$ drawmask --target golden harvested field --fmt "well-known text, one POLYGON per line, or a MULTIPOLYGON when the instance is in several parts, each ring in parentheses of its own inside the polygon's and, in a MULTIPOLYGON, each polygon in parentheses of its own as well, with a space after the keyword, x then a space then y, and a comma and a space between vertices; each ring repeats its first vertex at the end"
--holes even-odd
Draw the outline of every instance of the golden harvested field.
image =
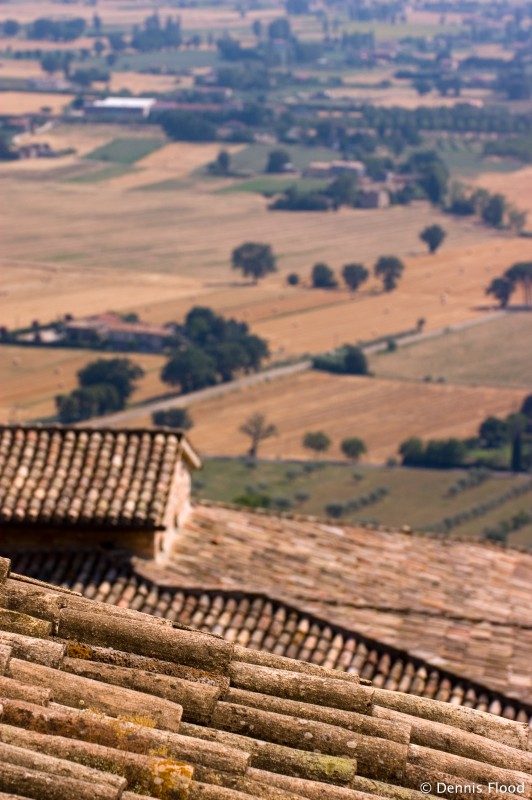
MULTIPOLYGON (((129 27, 134 24, 142 22, 154 9, 153 3, 147 2, 130 3, 107 0, 96 8, 90 5, 52 2, 49 0, 16 0, 16 9, 11 3, 10 14, 21 23, 28 23, 39 17, 51 17, 57 19, 64 19, 82 16, 89 23, 91 20, 96 9, 105 25, 129 27)), ((163 4, 157 6, 157 10, 162 19, 177 14, 181 17, 184 29, 224 29, 242 26, 242 19, 237 9, 219 7, 199 8, 178 8, 163 4)), ((271 8, 258 11, 251 11, 247 13, 245 22, 250 23, 256 17, 266 20, 279 15, 279 8, 271 8)), ((76 44, 83 40, 79 39, 76 44)))
MULTIPOLYGON (((40 49, 44 51, 51 50, 51 51, 62 50, 80 49, 85 48, 91 50, 94 44, 94 39, 87 36, 81 36, 73 42, 58 42, 42 40, 30 40, 25 38, 4 40, 6 48, 8 47, 12 51, 26 51, 36 49, 40 49)), ((49 14, 55 18, 62 17, 67 17, 71 18, 85 16, 83 13, 78 13, 78 7, 76 6, 75 14, 71 11, 67 14, 57 13, 58 6, 55 6, 55 13, 49 14)), ((19 8, 23 8, 24 3, 17 3, 17 10, 12 11, 12 18, 22 21, 20 15, 19 8)), ((37 17, 42 15, 37 13, 36 17, 32 17, 30 21, 37 17)))
MULTIPOLYGON (((0 320, 9 327, 21 327, 29 324, 36 319, 42 322, 55 320, 69 313, 77 317, 113 310, 119 311, 137 308, 141 313, 145 303, 165 302, 170 295, 178 302, 184 297, 186 303, 199 301, 201 289, 193 279, 165 274, 140 273, 133 276, 125 269, 108 270, 102 269, 83 270, 39 263, 0 261, 2 284, 0 288, 0 320)), ((168 321, 174 318, 169 309, 168 321)))
MULTIPOLYGON (((530 253, 531 241, 498 234, 467 220, 454 220, 422 204, 371 211, 345 209, 333 214, 316 213, 298 214, 269 212, 263 197, 246 193, 216 194, 212 182, 202 182, 180 190, 156 191, 125 191, 148 178, 175 178, 216 154, 217 146, 171 144, 136 164, 138 171, 100 183, 76 184, 34 180, 17 180, 10 168, 0 171, 6 188, 2 198, 4 283, 0 303, 7 324, 28 324, 34 319, 47 320, 63 313, 93 313, 111 308, 136 311, 147 320, 164 322, 182 317, 191 305, 201 303, 252 322, 254 330, 269 340, 274 355, 322 351, 347 341, 356 341, 413 327, 421 315, 427 320, 427 329, 445 326, 482 313, 484 290, 491 278, 530 253), (283 282, 287 273, 296 270, 305 282, 315 262, 324 261, 339 271, 344 263, 359 259, 371 267, 377 257, 388 252, 404 258, 408 268, 398 290, 392 294, 375 293, 378 285, 369 281, 368 289, 352 300, 345 291, 319 292, 304 288, 288 289, 283 282), (229 267, 231 250, 245 239, 270 242, 279 258, 279 273, 261 282, 258 287, 246 286, 229 267), (436 256, 428 256, 418 239, 419 230, 432 222, 440 222, 449 233, 444 246, 436 256), (31 280, 20 284, 20 269, 32 269, 31 280)), ((98 144, 98 132, 108 126, 89 126, 82 144, 88 151, 98 144)), ((61 127, 43 136, 51 139, 55 133, 67 145, 68 136, 61 127)), ((112 140, 119 129, 109 125, 112 140)))
MULTIPOLYGON (((529 228, 532 224, 532 166, 509 173, 497 173, 495 172, 480 174, 476 180, 476 184, 485 188, 493 192, 500 192, 504 194, 510 202, 514 203, 519 209, 529 212, 528 223, 526 227, 529 228)), ((529 250, 532 258, 532 243, 529 250)))
MULTIPOLYGON (((194 170, 215 159, 220 150, 220 143, 213 143, 174 142, 167 145, 136 162, 135 167, 136 171, 107 181, 107 186, 112 189, 119 189, 124 190, 135 189, 169 180, 177 180, 187 176, 194 170)), ((246 145, 231 145, 224 148, 230 153, 236 153, 246 145)))
MULTIPOLYGON (((42 78, 44 74, 38 61, 22 59, 17 60, 2 58, 0 61, 0 78, 21 78, 25 79, 36 78, 42 78)), ((0 96, 1 101, 2 95, 0 96)))
POLYGON ((388 107, 398 106, 407 109, 414 109, 420 107, 450 107, 462 103, 470 103, 477 106, 482 106, 485 98, 490 94, 488 90, 474 89, 462 92, 461 97, 443 97, 435 90, 421 97, 413 87, 402 85, 394 85, 386 89, 372 88, 360 88, 345 86, 329 89, 328 93, 335 98, 345 98, 362 101, 375 106, 388 107))
POLYGON ((239 432, 240 425, 254 412, 262 413, 278 428, 278 436, 263 442, 260 453, 265 457, 294 458, 316 457, 302 446, 302 438, 306 432, 323 430, 334 442, 326 457, 341 457, 339 446, 342 439, 351 436, 360 436, 366 443, 369 453, 364 459, 377 464, 396 454, 399 443, 413 434, 424 438, 467 437, 475 434, 480 422, 490 414, 507 414, 518 409, 522 401, 522 391, 512 389, 460 387, 432 384, 421 384, 352 376, 335 376, 309 370, 299 375, 273 381, 268 384, 232 393, 191 407, 191 412, 195 425, 193 431, 194 443, 202 453, 233 455, 244 454, 249 446, 247 438, 239 432))
POLYGON ((167 75, 157 75, 143 74, 132 72, 111 72, 110 91, 120 95, 124 90, 137 95, 171 91, 179 84, 175 76, 167 75))
MULTIPOLYGON (((117 354, 104 354, 97 352, 61 349, 33 348, 10 346, 1 346, 0 351, 0 385, 2 389, 0 403, 0 423, 43 418, 53 415, 55 411, 54 399, 56 395, 68 392, 77 387, 76 372, 86 364, 99 358, 121 357, 117 354)), ((159 381, 160 369, 165 360, 162 356, 135 354, 134 360, 145 369, 146 374, 139 384, 139 390, 131 397, 135 401, 165 393, 169 389, 159 381)))
POLYGON ((351 300, 345 293, 343 302, 335 306, 258 321, 253 326, 254 330, 268 340, 272 351, 287 354, 296 354, 323 351, 346 343, 388 335, 413 327, 420 316, 426 320, 426 330, 435 330, 486 313, 484 290, 494 276, 499 274, 505 266, 525 258, 530 251, 530 242, 524 239, 510 239, 506 242, 482 243, 454 250, 443 250, 434 256, 421 255, 407 259, 404 276, 397 290, 392 293, 364 294, 351 300))
POLYGON ((51 109, 53 113, 57 113, 61 111, 64 106, 71 102, 74 96, 69 94, 60 94, 36 92, 35 93, 11 91, 4 91, 0 93, 0 105, 3 114, 19 114, 34 113, 38 112, 45 107, 51 109))

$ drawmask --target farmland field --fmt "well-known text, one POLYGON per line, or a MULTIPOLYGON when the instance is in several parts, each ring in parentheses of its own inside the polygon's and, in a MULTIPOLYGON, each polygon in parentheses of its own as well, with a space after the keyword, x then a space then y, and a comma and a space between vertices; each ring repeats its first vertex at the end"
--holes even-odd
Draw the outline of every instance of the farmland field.
POLYGON ((412 87, 398 84, 386 88, 374 87, 341 87, 328 90, 329 95, 337 99, 346 98, 370 104, 375 106, 390 107, 398 106, 407 109, 413 109, 423 107, 452 107, 458 104, 467 102, 481 107, 490 92, 482 89, 472 89, 462 93, 461 97, 442 97, 438 92, 434 91, 420 97, 419 93, 412 87))
MULTIPOLYGON (((88 270, 70 266, 77 256, 76 244, 72 242, 70 250, 64 253, 64 260, 70 265, 59 264, 34 263, 22 260, 2 262, 2 285, 0 289, 0 315, 4 324, 11 328, 25 327, 33 320, 52 321, 69 313, 75 316, 80 316, 113 310, 120 311, 136 307, 141 313, 148 303, 165 303, 170 296, 177 304, 183 297, 186 304, 198 300, 201 294, 201 288, 193 279, 169 275, 144 273, 136 275, 134 281, 128 269, 107 270, 100 268, 88 270)), ((169 321, 174 319, 171 306, 167 306, 169 321)))
POLYGON ((72 101, 74 96, 70 94, 46 93, 35 93, 11 91, 5 91, 0 93, 0 99, 1 109, 3 114, 17 114, 38 113, 44 108, 49 108, 55 113, 59 113, 64 107, 72 101))
POLYGON ((150 95, 154 93, 168 92, 175 88, 177 84, 176 76, 143 74, 132 72, 111 72, 110 90, 115 94, 121 94, 125 92, 130 92, 137 95, 142 94, 150 95))
MULTIPOLYGON (((46 418, 55 414, 54 397, 58 394, 67 393, 76 387, 76 372, 89 362, 101 358, 121 357, 94 351, 88 351, 8 346, 0 346, 0 385, 2 389, 0 404, 0 423, 46 418)), ((139 389, 132 397, 133 402, 139 401, 151 396, 165 393, 169 390, 159 381, 159 372, 164 359, 160 356, 141 354, 135 354, 134 359, 146 371, 146 375, 139 383, 139 389)))
MULTIPOLYGON (((173 178, 181 179, 216 156, 218 145, 176 143, 165 146, 135 163, 135 172, 92 183, 33 182, 29 193, 27 181, 17 179, 19 163, 1 168, 5 188, 2 216, 5 231, 2 256, 4 265, 43 267, 48 285, 46 294, 19 291, 20 307, 6 280, 0 300, 12 325, 14 318, 27 325, 35 318, 46 320, 60 312, 80 313, 60 297, 63 279, 84 273, 83 283, 89 283, 89 270, 109 270, 108 280, 118 286, 112 271, 128 272, 137 282, 155 286, 168 279, 175 289, 158 296, 137 294, 138 302, 128 292, 118 292, 113 305, 123 310, 135 310, 150 321, 167 321, 185 313, 194 296, 216 307, 221 290, 223 310, 254 322, 257 332, 269 339, 276 355, 324 350, 342 343, 412 327, 420 316, 426 317, 428 330, 475 316, 484 302, 483 291, 490 279, 512 263, 526 258, 530 242, 498 234, 470 221, 449 218, 423 204, 372 211, 342 210, 337 213, 310 213, 268 212, 264 198, 248 193, 217 194, 219 183, 201 180, 195 189, 141 192, 129 190, 173 178), (382 252, 382 226, 386 229, 386 249, 406 259, 405 277, 394 295, 375 294, 376 285, 372 281, 358 299, 351 300, 346 292, 312 292, 304 286, 288 292, 283 282, 287 272, 298 271, 304 284, 314 263, 322 259, 336 269, 355 258, 371 265, 382 252), (279 272, 256 287, 234 285, 236 275, 229 269, 230 252, 245 237, 270 242, 278 256, 279 272), (437 220, 449 231, 445 246, 436 256, 426 256, 418 239, 419 229, 437 220), (25 222, 32 218, 31 231, 25 222), (246 233, 241 232, 244 217, 246 233)), ((89 129, 80 133, 84 154, 118 137, 118 126, 109 126, 112 134, 105 140, 100 126, 89 129)), ((64 142, 74 146, 75 133, 57 132, 64 142)))
POLYGON ((327 456, 341 458, 340 441, 348 436, 359 436, 365 440, 368 450, 366 460, 372 463, 381 463, 396 455, 399 444, 411 435, 426 438, 467 437, 475 435, 479 424, 486 416, 507 414, 518 409, 523 399, 523 390, 496 388, 452 386, 436 384, 423 384, 350 376, 335 376, 313 371, 273 381, 268 384, 233 392, 193 406, 194 442, 201 452, 214 455, 243 455, 246 451, 248 440, 238 429, 252 413, 262 413, 277 427, 278 435, 264 442, 261 450, 262 456, 278 458, 310 458, 313 453, 302 446, 302 437, 309 431, 323 430, 333 442, 327 456))
POLYGON ((513 312, 491 322, 413 345, 402 347, 393 353, 384 353, 371 358, 371 368, 378 377, 419 381, 429 376, 434 380, 444 378, 446 383, 493 386, 522 387, 530 392, 532 373, 532 355, 530 345, 532 338, 532 312, 513 312))
MULTIPOLYGON (((387 490, 387 495, 355 512, 347 510, 344 517, 354 521, 369 522, 397 527, 409 524, 414 530, 426 528, 451 515, 468 510, 530 480, 530 476, 492 475, 480 485, 449 496, 449 488, 466 479, 468 472, 461 470, 443 471, 420 469, 375 467, 321 462, 307 463, 284 461, 258 461, 255 468, 250 469, 243 459, 212 459, 206 458, 203 470, 194 477, 193 490, 196 497, 226 502, 231 502, 251 490, 271 497, 273 509, 277 502, 288 501, 292 512, 322 516, 327 516, 326 506, 331 502, 344 504, 369 494, 382 487, 387 490)), ((450 537, 480 538, 486 527, 492 527, 522 511, 532 513, 532 491, 511 499, 495 509, 455 528, 450 537)), ((508 536, 508 544, 532 547, 532 525, 527 525, 508 536)), ((195 429, 190 435, 195 443, 195 429)))
MULTIPOLYGON (((510 202, 515 203, 518 208, 528 212, 528 223, 525 227, 530 228, 532 225, 532 166, 528 166, 508 174, 495 173, 491 172, 479 175, 476 180, 476 184, 485 188, 493 192, 500 192, 504 194, 510 202)), ((532 252, 532 243, 529 250, 532 252)))
POLYGON ((145 138, 138 137, 134 138, 117 138, 91 152, 86 155, 87 159, 123 164, 131 164, 144 158, 161 148, 166 141, 162 138, 145 138))

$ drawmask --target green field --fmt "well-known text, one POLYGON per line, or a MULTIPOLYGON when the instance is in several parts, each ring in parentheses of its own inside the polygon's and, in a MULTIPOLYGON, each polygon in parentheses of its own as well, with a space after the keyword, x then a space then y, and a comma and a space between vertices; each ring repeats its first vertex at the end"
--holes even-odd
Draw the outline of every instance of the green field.
MULTIPOLYGON (((264 173, 269 153, 273 150, 279 148, 274 145, 258 144, 252 144, 231 157, 231 169, 237 172, 264 173)), ((287 151, 296 169, 301 170, 307 167, 312 161, 332 161, 340 158, 339 153, 331 148, 282 145, 282 149, 287 151)))
POLYGON ((454 138, 438 141, 438 151, 444 160, 449 170, 454 177, 473 178, 487 172, 513 172, 523 167, 518 161, 510 159, 496 159, 484 157, 482 153, 482 147, 480 143, 464 141, 464 139, 454 138))
POLYGON ((165 140, 161 138, 135 138, 117 138, 89 153, 85 158, 96 161, 109 162, 114 164, 131 165, 143 158, 159 149, 165 144, 165 140))
POLYGON ((393 353, 383 353, 371 357, 371 369, 379 377, 419 381, 428 380, 471 385, 522 387, 524 391, 532 391, 532 356, 530 344, 532 340, 532 311, 511 312, 483 324, 425 341, 399 348, 393 353))
POLYGON ((112 164, 109 166, 89 172, 83 172, 83 173, 67 179, 67 183, 95 183, 112 179, 133 171, 129 165, 125 164, 112 164))
POLYGON ((216 67, 219 63, 217 50, 196 50, 183 48, 181 49, 156 52, 136 53, 129 53, 119 57, 113 67, 113 71, 140 71, 147 68, 162 67, 169 69, 184 69, 200 67, 216 67))
POLYGON ((294 186, 302 193, 307 193, 324 189, 330 182, 326 180, 316 179, 299 179, 294 176, 266 176, 259 177, 221 189, 219 193, 245 192, 271 195, 285 191, 290 187, 294 186))
MULTIPOLYGON (((459 481, 465 481, 471 473, 465 470, 444 471, 395 467, 372 467, 321 462, 313 463, 260 461, 252 469, 243 459, 207 459, 202 471, 194 478, 194 496, 231 503, 240 496, 251 492, 270 496, 273 510, 286 510, 308 515, 327 516, 326 506, 331 503, 346 503, 366 497, 367 505, 360 509, 342 514, 343 519, 397 527, 408 524, 415 530, 429 530, 444 519, 461 512, 469 512, 477 506, 505 494, 514 487, 530 483, 532 476, 491 473, 477 486, 456 490, 459 481), (368 497, 379 489, 383 497, 373 502, 368 497)), ((501 503, 498 507, 456 526, 449 537, 481 538, 486 527, 492 527, 520 512, 532 513, 532 490, 501 503)), ((508 535, 508 543, 532 546, 532 523, 508 535)))

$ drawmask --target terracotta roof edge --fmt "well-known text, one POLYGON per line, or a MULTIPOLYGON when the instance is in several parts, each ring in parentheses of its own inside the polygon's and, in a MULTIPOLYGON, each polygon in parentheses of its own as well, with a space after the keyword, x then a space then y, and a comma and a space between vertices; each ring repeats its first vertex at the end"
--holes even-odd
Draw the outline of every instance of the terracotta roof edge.
POLYGON ((211 500, 204 498, 192 498, 192 508, 199 506, 210 508, 221 508, 259 516, 291 520, 298 522, 306 522, 343 528, 361 528, 373 531, 387 533, 394 533, 422 538, 443 540, 455 543, 462 543, 471 544, 498 550, 513 551, 530 555, 530 548, 510 543, 456 536, 450 538, 447 534, 435 532, 416 530, 409 525, 398 527, 383 525, 378 525, 367 522, 349 521, 345 519, 331 518, 314 515, 307 515, 290 512, 277 511, 269 508, 254 508, 224 501, 211 500))

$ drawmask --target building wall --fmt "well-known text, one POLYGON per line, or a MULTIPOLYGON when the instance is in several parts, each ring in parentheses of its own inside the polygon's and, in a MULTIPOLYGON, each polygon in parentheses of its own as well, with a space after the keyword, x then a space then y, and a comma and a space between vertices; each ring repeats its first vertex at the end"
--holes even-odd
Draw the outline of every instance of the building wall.
POLYGON ((0 527, 0 544, 11 549, 22 549, 31 548, 42 549, 55 547, 62 548, 84 549, 113 548, 119 550, 124 550, 146 558, 154 558, 154 540, 156 533, 147 530, 131 531, 116 530, 102 531, 75 528, 60 530, 52 528, 34 528, 22 526, 0 527))
POLYGON ((163 559, 171 552, 179 537, 179 532, 191 510, 191 476, 188 467, 180 459, 176 466, 169 494, 164 522, 165 531, 155 535, 155 556, 163 559))

